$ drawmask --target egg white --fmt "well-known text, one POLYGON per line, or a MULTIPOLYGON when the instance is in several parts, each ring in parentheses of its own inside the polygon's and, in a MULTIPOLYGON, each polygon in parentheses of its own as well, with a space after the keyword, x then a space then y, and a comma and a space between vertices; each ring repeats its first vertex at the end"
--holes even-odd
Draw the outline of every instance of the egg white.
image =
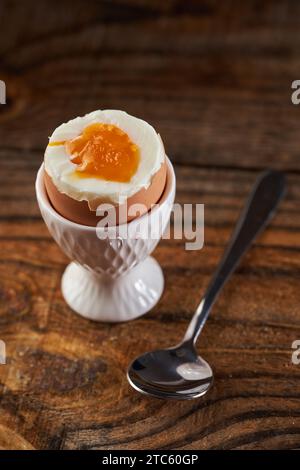
POLYGON ((127 199, 143 188, 147 189, 151 183, 152 178, 160 168, 165 158, 164 146, 160 137, 152 126, 145 121, 132 116, 123 111, 115 110, 97 110, 82 117, 78 117, 57 127, 49 139, 49 143, 69 140, 81 135, 84 129, 88 126, 95 123, 103 123, 112 124, 122 129, 139 148, 140 152, 140 161, 137 171, 128 182, 115 182, 93 177, 79 178, 74 177, 74 171, 78 166, 72 163, 64 145, 47 146, 44 157, 45 169, 58 190, 62 193, 78 201, 87 201, 91 210, 95 210, 100 202, 110 202, 116 205, 124 203, 127 199))

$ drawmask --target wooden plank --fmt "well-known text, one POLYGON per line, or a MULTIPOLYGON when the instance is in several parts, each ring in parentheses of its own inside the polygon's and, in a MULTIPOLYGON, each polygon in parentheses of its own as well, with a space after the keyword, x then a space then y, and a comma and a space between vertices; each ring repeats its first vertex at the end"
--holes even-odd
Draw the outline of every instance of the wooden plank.
POLYGON ((291 1, 239 2, 192 1, 187 2, 134 0, 102 1, 63 0, 54 7, 50 0, 19 2, 0 2, 0 78, 7 81, 8 105, 0 107, 0 336, 7 344, 8 364, 0 367, 0 447, 24 449, 158 449, 234 449, 294 448, 300 446, 300 367, 291 364, 292 342, 300 337, 299 303, 300 223, 299 108, 291 104, 291 82, 299 77, 299 25, 300 3, 291 1), (177 203, 205 203, 205 246, 199 253, 184 251, 184 241, 163 239, 154 253, 165 273, 166 289, 160 302, 148 315, 128 324, 96 324, 75 315, 64 302, 60 288, 61 276, 68 260, 52 239, 40 217, 34 194, 34 182, 50 133, 60 123, 96 108, 122 108, 151 122, 161 134, 177 174, 177 203), (217 303, 201 337, 198 348, 214 369, 215 383, 210 393, 200 400, 171 404, 140 396, 129 387, 125 374, 128 363, 143 351, 174 344, 178 341, 209 281, 245 199, 259 171, 267 166, 287 171, 288 192, 269 228, 258 240, 217 303))

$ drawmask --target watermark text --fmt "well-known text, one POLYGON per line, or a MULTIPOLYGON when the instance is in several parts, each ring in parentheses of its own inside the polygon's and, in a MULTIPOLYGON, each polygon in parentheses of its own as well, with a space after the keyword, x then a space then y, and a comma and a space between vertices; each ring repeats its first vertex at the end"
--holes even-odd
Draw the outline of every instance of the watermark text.
POLYGON ((300 103, 300 80, 294 80, 292 83, 291 88, 296 91, 294 91, 291 96, 291 100, 294 105, 299 105, 300 103))
POLYGON ((5 342, 2 340, 0 340, 0 364, 6 364, 6 349, 5 342))
POLYGON ((291 357, 292 364, 297 365, 299 365, 300 363, 300 340, 296 340, 292 343, 291 347, 294 351, 292 353, 292 359, 291 357))
POLYGON ((101 218, 97 224, 96 231, 98 239, 116 239, 119 243, 123 240, 130 239, 157 240, 161 239, 168 240, 172 238, 185 241, 185 249, 188 251, 202 249, 204 244, 204 204, 180 204, 176 203, 169 207, 167 211, 160 209, 160 204, 154 204, 148 213, 148 208, 143 204, 134 204, 128 207, 126 203, 118 208, 109 203, 105 203, 98 206, 96 213, 101 218), (172 224, 168 223, 170 216, 173 222, 172 224), (132 220, 132 223, 127 223, 127 220, 132 220))
POLYGON ((2 80, 0 80, 0 104, 6 104, 6 85, 4 81, 2 80))

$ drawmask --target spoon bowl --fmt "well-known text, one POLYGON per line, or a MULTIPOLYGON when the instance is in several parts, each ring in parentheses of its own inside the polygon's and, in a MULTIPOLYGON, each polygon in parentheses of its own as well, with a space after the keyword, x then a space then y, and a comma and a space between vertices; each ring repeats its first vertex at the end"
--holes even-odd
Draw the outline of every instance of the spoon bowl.
POLYGON ((205 394, 211 386, 213 381, 213 373, 208 363, 199 356, 194 348, 182 344, 174 348, 164 349, 146 353, 133 361, 128 370, 127 377, 132 387, 142 393, 162 398, 175 399, 190 399, 199 397, 205 394))

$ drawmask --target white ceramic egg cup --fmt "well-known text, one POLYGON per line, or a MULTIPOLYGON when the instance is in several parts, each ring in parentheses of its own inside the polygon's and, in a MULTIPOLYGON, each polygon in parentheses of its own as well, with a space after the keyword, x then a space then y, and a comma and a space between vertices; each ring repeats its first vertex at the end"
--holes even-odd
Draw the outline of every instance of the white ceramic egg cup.
POLYGON ((150 212, 133 220, 120 228, 128 230, 125 238, 116 231, 116 227, 109 229, 85 226, 69 221, 56 212, 50 203, 45 190, 43 178, 44 172, 44 164, 38 171, 36 182, 36 196, 42 216, 51 234, 64 253, 73 261, 68 265, 63 275, 61 284, 63 297, 69 306, 77 313, 91 320, 107 322, 121 322, 131 320, 148 312, 158 301, 163 291, 164 285, 164 279, 162 271, 156 260, 149 256, 157 245, 168 224, 175 196, 176 184, 175 174, 172 165, 168 159, 167 185, 159 204, 150 212), (149 236, 149 227, 154 228, 155 236, 149 236))

